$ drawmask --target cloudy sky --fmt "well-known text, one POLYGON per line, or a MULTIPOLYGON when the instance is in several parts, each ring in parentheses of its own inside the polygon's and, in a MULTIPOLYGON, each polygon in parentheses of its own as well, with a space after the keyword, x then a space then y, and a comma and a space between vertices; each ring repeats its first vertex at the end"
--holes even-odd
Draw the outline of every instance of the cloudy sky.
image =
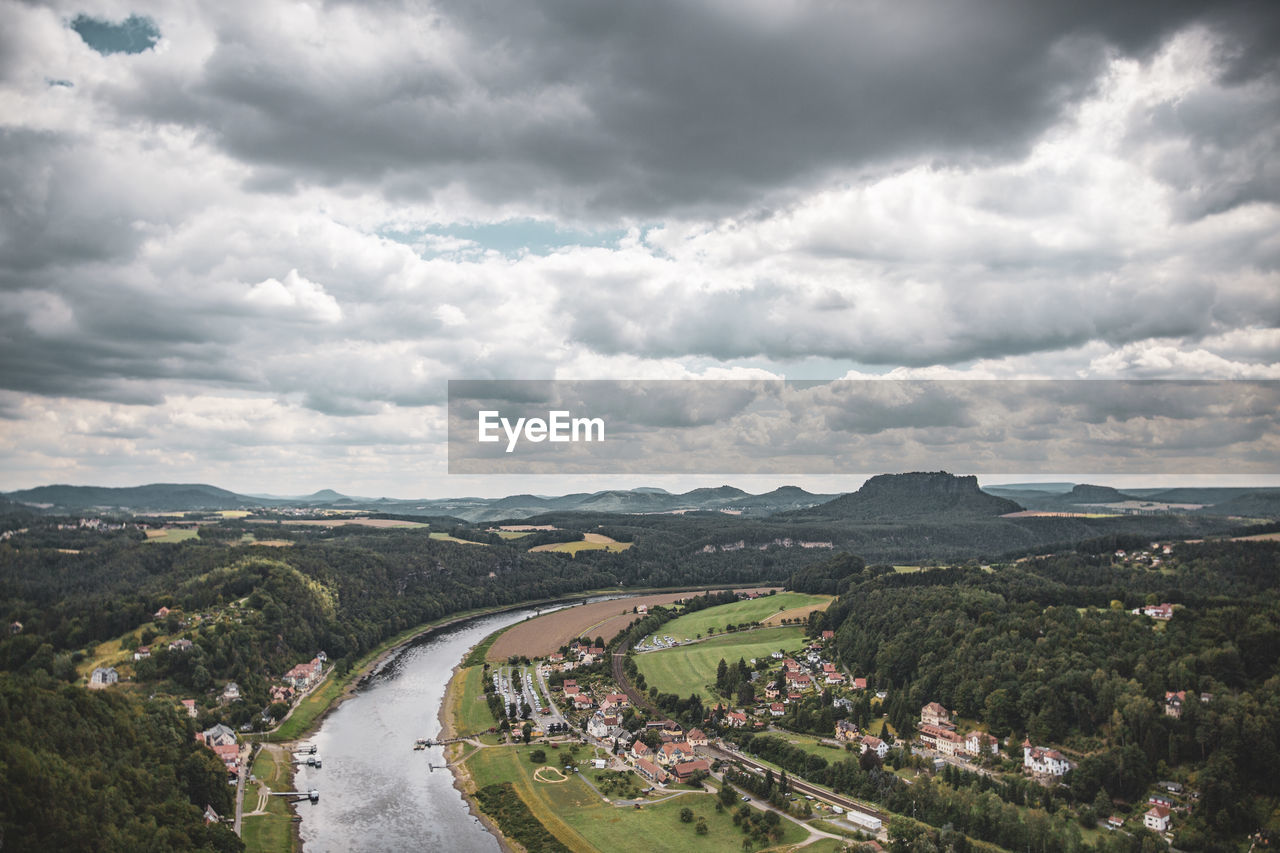
MULTIPOLYGON (((528 483, 446 475, 447 379, 826 378, 1280 379, 1280 6, 1272 2, 798 2, 754 0, 628 4, 529 0, 505 2, 0 2, 0 486, 204 481, 243 491, 301 494, 317 488, 402 497, 528 491, 528 483)), ((576 491, 569 479, 540 482, 540 491, 576 491)))

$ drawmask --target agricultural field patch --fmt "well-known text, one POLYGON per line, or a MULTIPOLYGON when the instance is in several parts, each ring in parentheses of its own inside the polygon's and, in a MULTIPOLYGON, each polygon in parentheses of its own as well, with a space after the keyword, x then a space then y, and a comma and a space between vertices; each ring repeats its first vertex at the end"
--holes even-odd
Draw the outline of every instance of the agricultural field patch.
POLYGON ((586 533, 583 540, 571 542, 551 543, 535 546, 529 549, 531 552, 546 551, 568 553, 575 556, 579 551, 590 550, 603 550, 616 552, 625 550, 631 547, 632 543, 628 542, 619 542, 602 534, 586 533))
POLYGON ((781 649, 791 652, 797 650, 803 643, 803 630, 798 627, 778 627, 724 635, 700 643, 636 655, 635 660, 648 685, 655 686, 663 693, 671 693, 684 697, 697 693, 705 699, 712 697, 717 666, 720 658, 735 664, 739 658, 749 661, 753 658, 766 657, 781 649))
POLYGON ((708 635, 714 627, 717 632, 722 632, 727 624, 742 625, 754 625, 765 619, 796 609, 816 606, 823 608, 829 605, 834 597, 791 592, 781 592, 774 595, 763 595, 755 599, 747 599, 706 609, 680 617, 663 626, 662 633, 678 641, 695 639, 698 634, 708 635))
POLYGON ((678 593, 665 593, 594 602, 570 607, 524 621, 508 629, 490 646, 486 659, 490 661, 504 661, 513 656, 524 655, 532 658, 548 655, 579 636, 595 637, 598 633, 607 641, 613 637, 603 633, 607 623, 615 635, 638 616, 631 611, 640 604, 653 605, 668 604, 695 594, 682 592, 678 593))

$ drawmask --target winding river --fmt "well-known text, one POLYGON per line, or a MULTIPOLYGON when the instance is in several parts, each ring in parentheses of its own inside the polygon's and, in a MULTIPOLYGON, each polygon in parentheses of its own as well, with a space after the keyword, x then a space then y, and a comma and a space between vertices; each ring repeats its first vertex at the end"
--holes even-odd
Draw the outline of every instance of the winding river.
POLYGON ((296 775, 296 789, 321 791, 320 802, 297 804, 304 852, 353 851, 445 850, 455 853, 499 852, 499 843, 470 812, 468 805, 455 787, 439 746, 416 752, 412 747, 417 738, 436 738, 440 732, 439 714, 451 672, 470 648, 494 631, 527 618, 535 612, 532 608, 475 618, 417 639, 395 651, 357 693, 330 713, 311 739, 323 761, 322 769, 300 767, 296 775))

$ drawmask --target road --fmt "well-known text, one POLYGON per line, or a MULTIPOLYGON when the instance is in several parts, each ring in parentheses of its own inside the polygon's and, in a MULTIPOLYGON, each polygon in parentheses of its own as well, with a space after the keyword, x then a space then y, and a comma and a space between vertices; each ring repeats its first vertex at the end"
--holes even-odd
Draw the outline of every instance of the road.
POLYGON ((253 748, 248 748, 249 758, 244 755, 246 749, 241 748, 241 761, 238 769, 233 826, 233 830, 238 837, 241 833, 241 829, 243 806, 243 799, 246 777, 248 773, 250 761, 253 754, 253 748))

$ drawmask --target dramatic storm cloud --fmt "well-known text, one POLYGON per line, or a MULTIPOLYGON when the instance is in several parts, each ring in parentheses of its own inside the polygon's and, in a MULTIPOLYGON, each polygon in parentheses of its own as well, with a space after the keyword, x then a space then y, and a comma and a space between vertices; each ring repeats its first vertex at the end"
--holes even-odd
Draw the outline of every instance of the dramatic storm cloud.
MULTIPOLYGON (((0 2, 0 427, 8 489, 58 480, 110 484, 197 478, 244 490, 289 492, 359 481, 364 493, 444 494, 445 380, 587 378, 1280 378, 1280 8, 1273 3, 724 2, 624 4, 525 2, 238 3, 18 2, 0 2)), ((652 400, 634 423, 707 423, 725 414, 712 401, 652 400)), ((1251 441, 1250 417, 1222 411, 1219 424, 1179 430, 1177 442, 1251 441)), ((812 412, 813 429, 865 429, 879 414, 812 412)), ((975 422, 954 410, 922 407, 922 426, 943 433, 975 422)), ((768 448, 769 424, 753 439, 768 448)))

